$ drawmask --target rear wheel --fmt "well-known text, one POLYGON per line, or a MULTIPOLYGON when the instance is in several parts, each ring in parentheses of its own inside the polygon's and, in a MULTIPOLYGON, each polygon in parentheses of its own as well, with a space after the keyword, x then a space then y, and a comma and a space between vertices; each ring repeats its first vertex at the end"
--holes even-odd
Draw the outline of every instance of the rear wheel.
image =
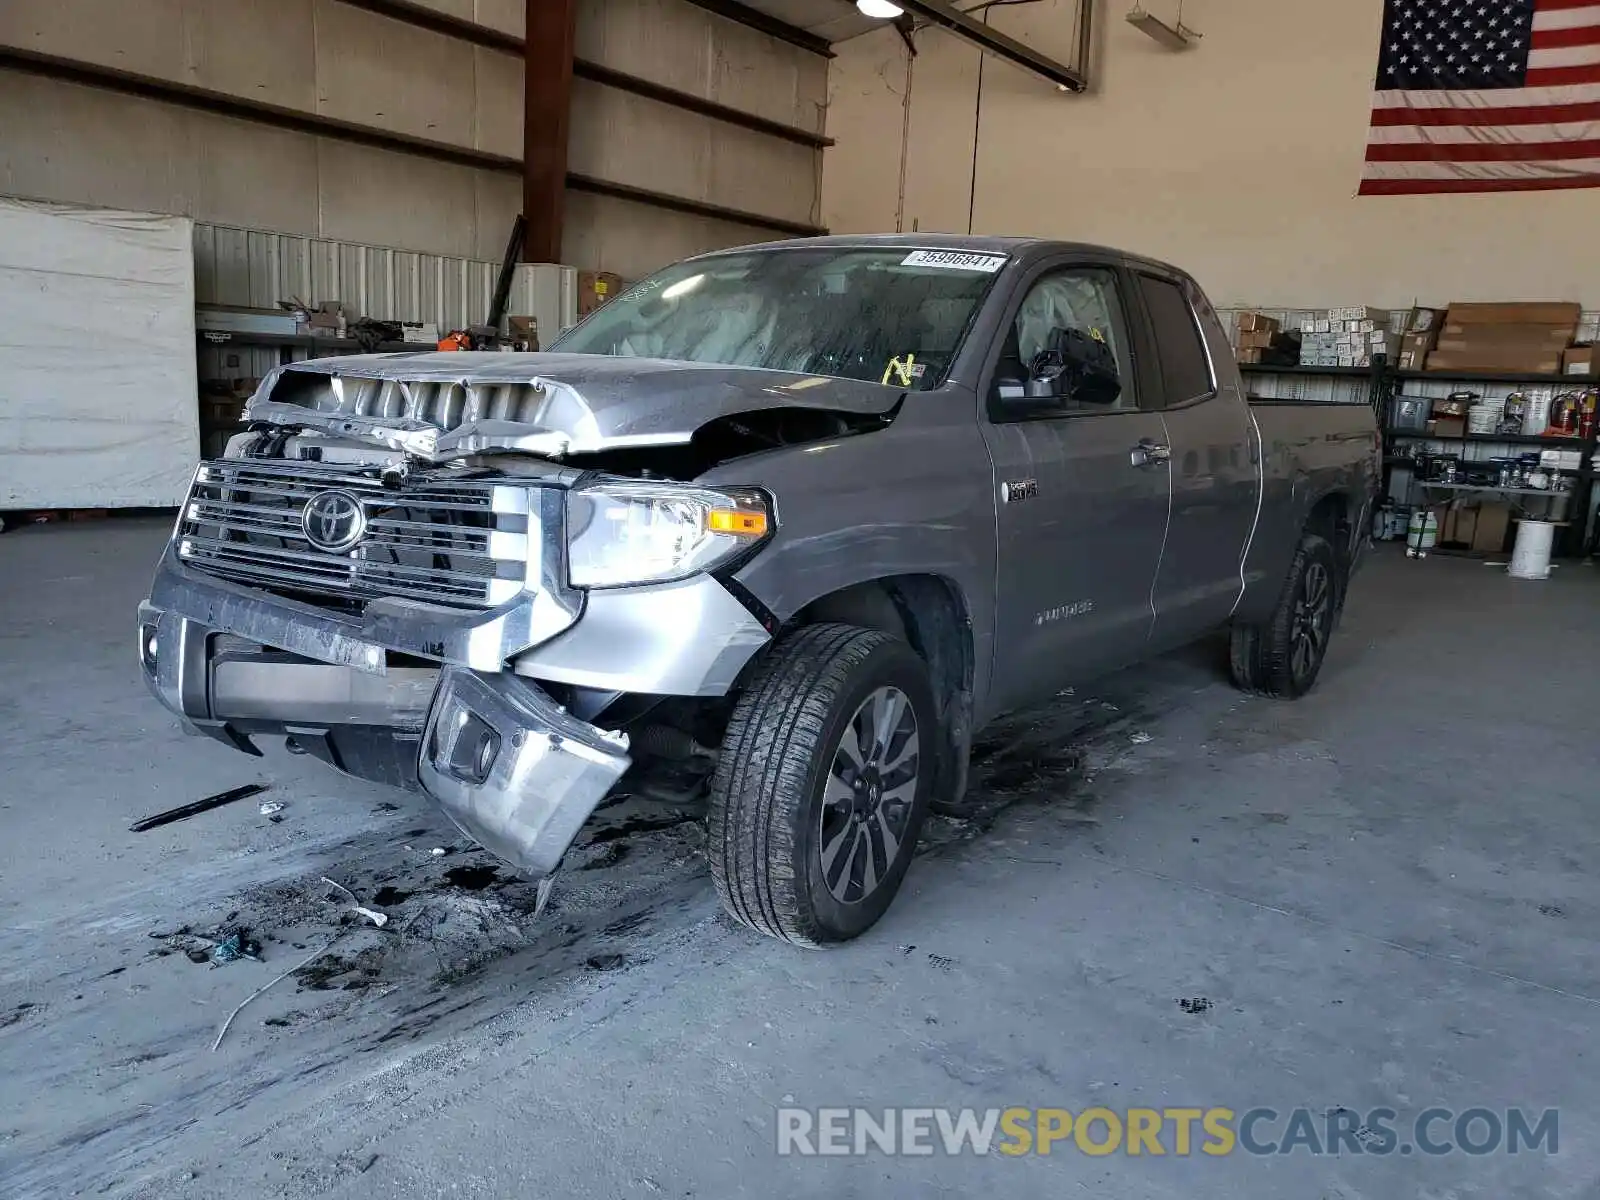
POLYGON ((827 623, 801 629, 774 646, 736 702, 712 784, 707 843, 714 881, 722 903, 735 918, 759 931, 797 944, 812 946, 854 938, 872 926, 889 907, 906 872, 927 809, 937 731, 925 666, 908 645, 884 633, 827 623))
POLYGON ((1267 622, 1257 625, 1235 624, 1230 637, 1230 669, 1235 684, 1244 690, 1281 698, 1298 698, 1310 690, 1319 674, 1337 617, 1339 581, 1337 561, 1328 540, 1316 534, 1304 534, 1290 567, 1277 607, 1267 622))

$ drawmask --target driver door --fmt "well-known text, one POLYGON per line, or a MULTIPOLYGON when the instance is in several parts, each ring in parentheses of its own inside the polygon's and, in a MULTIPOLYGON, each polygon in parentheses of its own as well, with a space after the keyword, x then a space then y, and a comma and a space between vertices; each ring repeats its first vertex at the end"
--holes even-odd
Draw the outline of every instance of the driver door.
POLYGON ((995 653, 990 712, 1041 702, 1068 684, 1132 663, 1146 653, 1153 625, 1152 594, 1167 528, 1170 491, 1167 465, 1156 450, 1167 443, 1161 413, 1141 409, 1123 270, 1110 263, 1047 265, 1021 286, 990 373, 984 434, 994 467, 998 540, 995 653), (1066 394, 1042 401, 1025 395, 1042 390, 1037 378, 1030 388, 1028 364, 1039 365, 1038 353, 1062 341, 1055 332, 1065 328, 1109 348, 1121 385, 1113 399, 1086 403, 1066 394))

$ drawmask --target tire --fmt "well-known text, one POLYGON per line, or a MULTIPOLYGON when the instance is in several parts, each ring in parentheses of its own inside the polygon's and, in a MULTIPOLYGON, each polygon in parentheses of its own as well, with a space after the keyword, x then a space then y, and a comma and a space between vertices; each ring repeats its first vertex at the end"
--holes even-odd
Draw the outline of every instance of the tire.
POLYGON ((1290 567, 1277 606, 1269 619, 1261 625, 1234 624, 1230 638, 1230 672, 1236 686, 1247 692, 1279 698, 1297 699, 1310 690, 1319 675, 1339 612, 1341 583, 1334 550, 1328 541, 1315 533, 1303 534, 1290 567))
POLYGON ((934 704, 924 664, 907 644, 880 632, 834 623, 798 629, 771 649, 736 700, 711 786, 706 850, 719 899, 732 916, 752 929, 797 945, 812 947, 853 939, 872 927, 889 907, 909 865, 928 806, 938 734, 934 704), (892 732, 862 748, 858 719, 871 706, 868 720, 881 716, 892 732), (857 771, 855 759, 869 760, 887 740, 878 766, 868 761, 857 771))

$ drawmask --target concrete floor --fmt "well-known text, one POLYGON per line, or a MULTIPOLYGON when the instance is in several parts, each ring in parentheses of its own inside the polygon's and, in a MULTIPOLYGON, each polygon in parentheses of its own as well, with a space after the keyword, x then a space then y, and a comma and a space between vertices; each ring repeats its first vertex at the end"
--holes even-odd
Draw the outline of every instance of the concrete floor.
POLYGON ((1318 690, 1297 705, 1238 697, 1199 650, 1103 681, 990 733, 976 773, 989 805, 981 821, 938 822, 898 904, 877 930, 851 946, 811 955, 751 937, 717 913, 692 820, 647 807, 607 809, 537 923, 524 884, 471 872, 486 862, 416 800, 351 782, 279 753, 257 761, 179 734, 137 680, 130 623, 165 526, 122 522, 24 530, 0 538, 0 1155, 0 1196, 571 1197, 903 1196, 1337 1198, 1600 1197, 1600 814, 1593 683, 1600 656, 1600 577, 1578 565, 1531 585, 1471 562, 1378 554, 1359 583, 1318 690), (1395 1111, 1401 1141, 1425 1108, 1559 1108, 1558 1154, 1177 1156, 1087 1156, 1064 1142, 1050 1156, 777 1158, 775 1106, 1204 1107, 1395 1111), (143 835, 126 832, 134 817, 259 778, 289 807, 272 823, 253 800, 143 835), (195 964, 154 933, 211 930, 232 920, 263 936, 263 963, 195 964), (228 1010, 337 932, 339 959, 280 983, 243 1011, 216 1052, 209 1048, 228 1010), (371 898, 384 886, 391 927, 364 931, 319 877, 327 875, 371 898))

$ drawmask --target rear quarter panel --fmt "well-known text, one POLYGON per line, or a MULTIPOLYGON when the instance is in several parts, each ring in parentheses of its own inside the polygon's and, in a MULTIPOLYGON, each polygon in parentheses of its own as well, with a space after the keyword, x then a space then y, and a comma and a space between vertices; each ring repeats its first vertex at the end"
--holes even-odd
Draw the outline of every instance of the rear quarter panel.
POLYGON ((1261 400, 1251 402, 1250 408, 1260 431, 1264 465, 1264 486, 1261 516, 1245 562, 1245 592, 1237 615, 1246 620, 1263 620, 1275 604, 1298 541, 1313 508, 1327 495, 1342 494, 1350 507, 1352 545, 1342 549, 1349 554, 1366 534, 1367 520, 1377 483, 1378 467, 1375 418, 1371 405, 1261 400))

